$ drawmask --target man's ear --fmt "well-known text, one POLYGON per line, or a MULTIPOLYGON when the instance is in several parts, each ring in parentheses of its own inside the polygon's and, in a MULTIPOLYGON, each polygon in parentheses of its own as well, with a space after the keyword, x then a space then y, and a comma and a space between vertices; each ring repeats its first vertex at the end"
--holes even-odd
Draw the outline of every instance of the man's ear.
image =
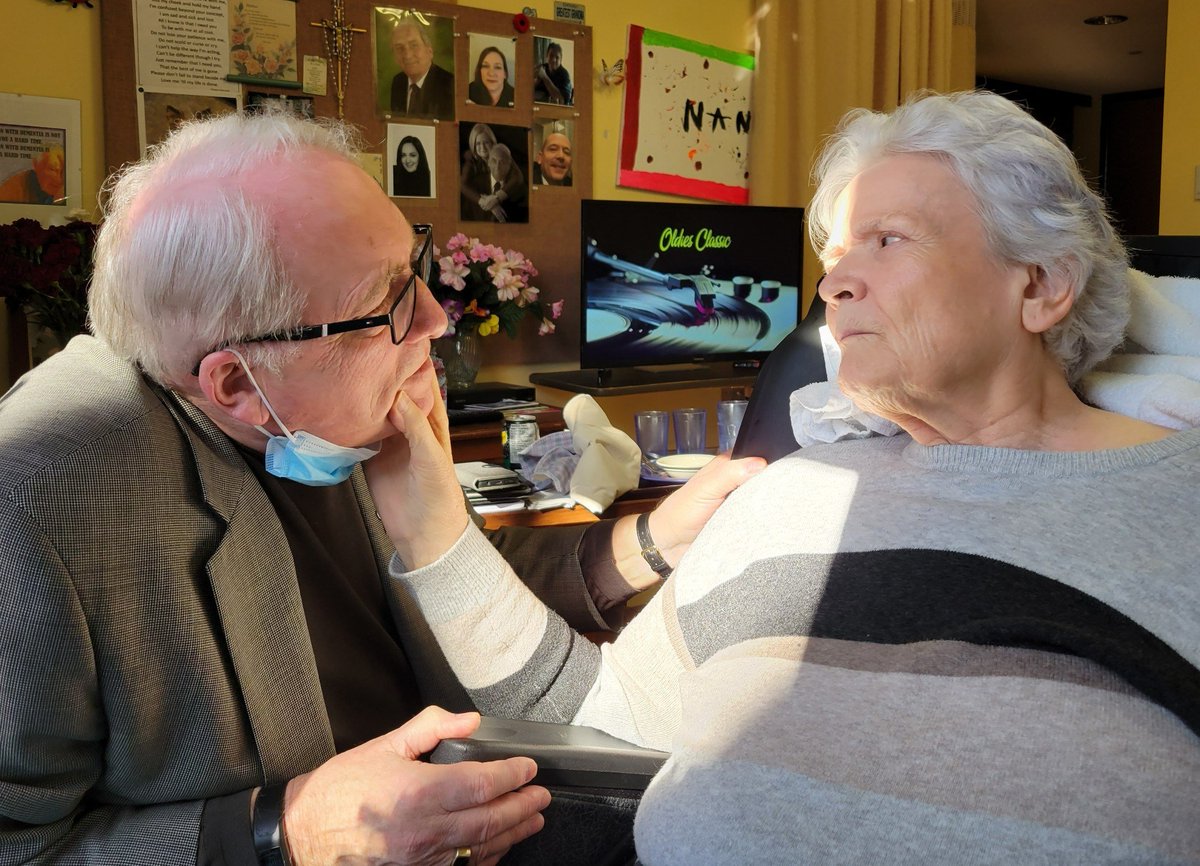
POLYGON ((1044 333, 1063 319, 1074 304, 1074 296, 1068 275, 1061 271, 1051 273, 1036 265, 1029 265, 1028 270, 1028 281, 1024 289, 1022 303, 1022 324, 1031 333, 1044 333))
POLYGON ((259 393, 236 354, 228 350, 219 350, 208 354, 200 363, 199 381, 200 387, 210 404, 243 424, 265 426, 271 422, 270 415, 259 393))

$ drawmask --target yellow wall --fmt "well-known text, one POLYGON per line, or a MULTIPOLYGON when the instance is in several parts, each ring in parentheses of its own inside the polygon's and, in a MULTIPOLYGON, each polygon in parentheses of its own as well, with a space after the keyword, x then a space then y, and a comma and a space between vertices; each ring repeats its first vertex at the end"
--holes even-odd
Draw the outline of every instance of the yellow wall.
MULTIPOLYGON (((78 99, 81 104, 82 168, 83 208, 93 212, 96 208, 96 194, 102 180, 103 164, 103 124, 100 67, 100 10, 54 3, 49 0, 7 0, 3 4, 4 25, 0 27, 0 91, 48 97, 78 99)), ((0 303, 0 393, 11 379, 8 361, 8 322, 6 309, 0 303)))
MULTIPOLYGON (((617 155, 624 87, 597 87, 596 80, 601 60, 610 64, 625 56, 628 25, 633 24, 682 36, 699 42, 737 51, 751 51, 749 3, 732 1, 723 3, 708 2, 698 3, 693 0, 591 0, 585 3, 586 24, 592 31, 594 70, 575 69, 573 73, 576 88, 593 87, 593 197, 598 199, 683 200, 673 196, 616 187, 617 155)), ((470 0, 462 4, 495 11, 512 11, 515 5, 511 0, 470 0)), ((553 15, 553 7, 549 0, 535 6, 546 18, 553 15)))
POLYGON ((0 29, 0 91, 38 96, 77 99, 81 104, 81 119, 83 178, 83 208, 94 212, 103 170, 103 123, 100 66, 100 9, 73 8, 67 3, 54 3, 47 0, 22 0, 3 4, 4 25, 0 29))
MULTIPOLYGON (((593 141, 590 155, 593 162, 593 198, 600 199, 674 201, 697 201, 616 186, 618 146, 624 94, 624 87, 599 87, 596 82, 601 60, 610 65, 625 56, 628 24, 633 24, 678 35, 700 42, 732 50, 747 51, 752 49, 752 23, 746 2, 698 3, 693 0, 591 0, 585 3, 586 24, 592 31, 594 70, 574 69, 573 74, 576 88, 593 87, 593 141)), ((532 371, 564 369, 562 363, 538 365, 515 365, 485 364, 479 376, 480 381, 525 382, 532 371)), ((494 11, 512 11, 515 5, 509 0, 470 0, 469 5, 494 11)), ((535 7, 546 16, 552 15, 552 2, 547 0, 535 7)))
MULTIPOLYGON (((6 0, 0 36, 0 91, 80 99, 83 139, 83 206, 94 211, 103 169, 103 141, 99 9, 74 8, 45 0, 6 0)), ((1192 198, 1193 171, 1200 160, 1200 102, 1193 97, 1194 84, 1200 80, 1200 56, 1189 47, 1190 38, 1200 30, 1200 3, 1175 1, 1169 8, 1162 182, 1161 231, 1165 234, 1200 234, 1200 203, 1192 198)), ((629 22, 731 49, 748 50, 752 47, 748 3, 697 3, 693 0, 593 0, 585 4, 594 42, 594 57, 610 63, 624 55, 629 22)), ((619 87, 594 91, 593 194, 598 198, 671 200, 666 196, 615 186, 617 148, 623 92, 619 87)), ((0 306, 0 390, 8 380, 5 312, 0 306)), ((471 5, 496 11, 513 11, 512 0, 474 0, 471 5)), ((518 370, 485 369, 482 378, 522 379, 518 370)), ((595 70, 575 70, 577 86, 591 86, 595 70)))
POLYGON ((1192 0, 1171 0, 1168 9, 1168 16, 1159 233, 1175 235, 1200 234, 1200 202, 1194 198, 1194 182, 1196 166, 1200 165, 1200 102, 1194 93, 1200 80, 1200 55, 1191 43, 1200 29, 1200 4, 1192 0))

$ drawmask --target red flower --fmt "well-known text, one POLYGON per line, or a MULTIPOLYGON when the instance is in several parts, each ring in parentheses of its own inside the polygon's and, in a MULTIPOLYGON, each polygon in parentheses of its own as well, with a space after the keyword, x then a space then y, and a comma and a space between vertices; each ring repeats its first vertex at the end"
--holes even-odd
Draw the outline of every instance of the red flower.
POLYGON ((45 228, 33 219, 20 219, 9 225, 0 226, 0 294, 10 305, 22 308, 31 322, 53 330, 63 340, 85 330, 87 316, 86 297, 92 271, 92 255, 96 229, 94 224, 82 221, 45 228))

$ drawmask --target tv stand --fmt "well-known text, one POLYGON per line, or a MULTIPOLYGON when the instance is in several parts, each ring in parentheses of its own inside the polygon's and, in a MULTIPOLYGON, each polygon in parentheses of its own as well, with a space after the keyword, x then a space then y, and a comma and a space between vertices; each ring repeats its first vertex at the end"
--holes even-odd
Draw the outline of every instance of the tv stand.
POLYGON ((612 396, 703 387, 719 387, 752 385, 757 374, 757 365, 747 369, 742 362, 736 365, 727 362, 701 365, 674 365, 657 367, 604 368, 535 373, 530 375, 530 383, 570 392, 591 394, 595 396, 612 396))

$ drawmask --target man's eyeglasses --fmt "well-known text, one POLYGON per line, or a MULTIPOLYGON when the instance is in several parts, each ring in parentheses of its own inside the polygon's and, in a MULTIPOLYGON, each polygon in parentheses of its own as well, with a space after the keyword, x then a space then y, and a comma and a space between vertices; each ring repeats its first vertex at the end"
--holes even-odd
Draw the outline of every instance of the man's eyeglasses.
MULTIPOLYGON (((417 301, 416 279, 420 277, 426 284, 430 276, 432 260, 432 224, 413 224, 414 238, 413 253, 410 260, 411 273, 386 314, 377 315, 316 325, 307 325, 250 338, 233 340, 224 345, 243 344, 277 341, 300 341, 320 338, 341 333, 384 326, 389 327, 393 344, 400 344, 410 331, 414 320, 417 301)), ((199 361, 192 374, 199 375, 199 361)))

